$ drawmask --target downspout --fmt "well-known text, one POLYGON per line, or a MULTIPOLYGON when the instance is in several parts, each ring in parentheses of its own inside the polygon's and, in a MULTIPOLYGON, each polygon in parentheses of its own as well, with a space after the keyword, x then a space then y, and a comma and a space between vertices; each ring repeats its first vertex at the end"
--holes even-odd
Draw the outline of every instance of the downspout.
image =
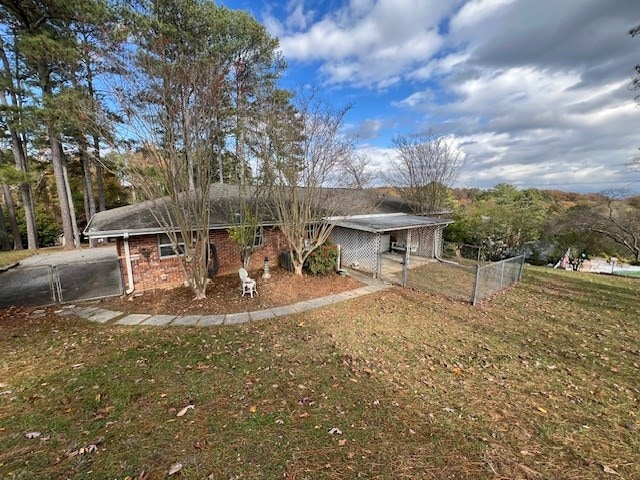
POLYGON ((130 249, 129 244, 129 236, 128 232, 124 232, 123 236, 124 244, 125 256, 128 284, 129 286, 125 292, 128 296, 135 290, 135 286, 134 282, 132 269, 130 249))
POLYGON ((434 232, 433 239, 433 246, 434 258, 440 262, 448 264, 456 265, 460 265, 457 262, 449 260, 442 259, 438 254, 438 248, 437 241, 438 235, 434 234, 437 232, 434 232))

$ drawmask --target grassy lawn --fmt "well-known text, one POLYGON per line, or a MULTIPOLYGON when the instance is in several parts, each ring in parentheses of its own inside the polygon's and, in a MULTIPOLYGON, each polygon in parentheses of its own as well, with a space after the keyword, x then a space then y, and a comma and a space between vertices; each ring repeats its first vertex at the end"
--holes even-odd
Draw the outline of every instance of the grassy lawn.
POLYGON ((28 250, 23 250, 0 251, 0 268, 5 267, 14 263, 18 262, 35 254, 34 250, 28 250))
POLYGON ((528 268, 522 283, 479 307, 398 288, 274 321, 220 328, 150 328, 95 324, 50 316, 33 320, 20 309, 0 313, 0 477, 13 479, 86 478, 166 478, 171 465, 181 464, 180 479, 342 479, 346 478, 423 479, 556 479, 640 478, 640 443, 638 409, 640 382, 639 280, 528 268), (41 432, 38 438, 26 438, 30 432, 41 432))
POLYGON ((473 290, 476 274, 476 265, 462 264, 457 265, 445 263, 435 262, 417 268, 409 269, 407 283, 411 288, 415 288, 423 292, 440 295, 456 300, 471 302, 473 297, 473 290))

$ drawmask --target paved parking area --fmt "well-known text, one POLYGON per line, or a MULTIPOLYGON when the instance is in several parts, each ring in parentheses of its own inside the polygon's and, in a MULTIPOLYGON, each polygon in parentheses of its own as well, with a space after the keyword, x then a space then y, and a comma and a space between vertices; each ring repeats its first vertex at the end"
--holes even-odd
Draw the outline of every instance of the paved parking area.
POLYGON ((27 306, 42 306, 60 302, 76 301, 122 294, 122 279, 118 262, 116 249, 113 244, 104 247, 39 254, 22 260, 18 266, 0 273, 0 309, 14 305, 27 306))
POLYGON ((22 260, 17 268, 30 266, 53 265, 58 265, 71 263, 94 262, 112 259, 117 259, 117 251, 114 243, 96 248, 83 248, 78 250, 62 251, 34 255, 22 260))

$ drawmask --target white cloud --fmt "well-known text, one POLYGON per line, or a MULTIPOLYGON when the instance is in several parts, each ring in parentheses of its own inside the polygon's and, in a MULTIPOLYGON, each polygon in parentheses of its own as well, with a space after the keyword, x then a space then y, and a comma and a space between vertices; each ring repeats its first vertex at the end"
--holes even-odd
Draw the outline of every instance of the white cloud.
POLYGON ((426 62, 439 51, 444 42, 438 31, 440 19, 454 6, 447 2, 416 0, 354 0, 338 11, 327 15, 304 31, 293 31, 281 35, 281 47, 286 58, 292 60, 325 62, 321 68, 330 83, 346 83, 371 86, 387 86, 396 82, 418 64, 426 62))
POLYGON ((309 21, 313 20, 314 10, 309 10, 305 11, 304 0, 292 0, 287 4, 288 16, 285 21, 287 28, 295 30, 303 30, 307 28, 309 21))
MULTIPOLYGON (((396 119, 385 118, 383 110, 374 114, 383 123, 379 129, 365 120, 355 127, 374 134, 379 132, 388 142, 394 133, 431 126, 442 134, 453 133, 468 157, 459 184, 489 186, 502 181, 520 185, 557 186, 585 185, 583 190, 600 190, 617 180, 628 181, 626 161, 640 148, 640 136, 636 126, 640 114, 627 87, 638 59, 639 40, 627 35, 628 28, 640 22, 634 1, 606 2, 599 0, 461 0, 345 0, 337 10, 322 14, 305 9, 303 0, 291 0, 286 20, 269 22, 269 32, 278 32, 286 59, 317 66, 317 72, 328 84, 354 86, 360 101, 371 87, 403 92, 399 98, 388 99, 396 119), (397 129, 387 127, 398 121, 397 129)), ((381 171, 393 156, 393 150, 368 146, 368 151, 381 171)))
POLYGON ((345 125, 345 130, 348 134, 355 135, 358 141, 368 141, 376 138, 383 126, 383 122, 379 119, 366 119, 355 125, 345 125))
POLYGON ((505 6, 514 2, 514 0, 472 0, 465 4, 451 20, 451 30, 461 30, 470 29, 475 25, 483 21, 488 17, 495 15, 497 10, 505 6))
POLYGON ((470 54, 467 52, 456 52, 447 55, 441 58, 437 58, 430 61, 426 64, 416 69, 409 74, 409 78, 416 80, 430 80, 432 77, 450 74, 454 68, 462 64, 470 58, 470 54))

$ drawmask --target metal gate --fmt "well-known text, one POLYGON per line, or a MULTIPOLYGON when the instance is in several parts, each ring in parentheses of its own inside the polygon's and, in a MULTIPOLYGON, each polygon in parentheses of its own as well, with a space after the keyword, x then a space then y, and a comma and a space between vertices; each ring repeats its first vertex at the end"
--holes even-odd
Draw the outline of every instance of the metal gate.
POLYGON ((0 308, 5 308, 13 305, 30 306, 39 306, 85 300, 90 300, 119 295, 124 293, 119 259, 110 259, 105 261, 71 263, 56 265, 47 265, 28 267, 20 267, 0 274, 0 308))
POLYGON ((56 302, 53 267, 49 265, 40 265, 42 266, 22 267, 10 270, 0 273, 0 308, 6 308, 13 305, 32 306, 39 306, 52 304, 56 302))

